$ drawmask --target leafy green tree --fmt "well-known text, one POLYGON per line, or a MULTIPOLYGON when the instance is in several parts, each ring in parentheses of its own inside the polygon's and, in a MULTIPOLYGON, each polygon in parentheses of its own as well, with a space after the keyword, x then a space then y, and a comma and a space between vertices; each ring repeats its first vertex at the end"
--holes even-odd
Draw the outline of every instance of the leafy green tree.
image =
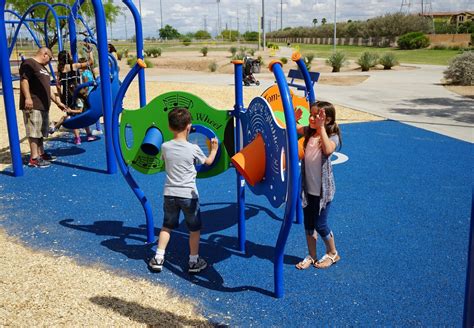
POLYGON ((243 34, 243 39, 244 37, 245 41, 258 41, 258 32, 254 31, 248 31, 243 34))
POLYGON ((200 40, 211 39, 211 37, 210 33, 204 30, 198 30, 194 35, 195 38, 200 40))
POLYGON ((313 26, 316 26, 318 22, 318 20, 319 19, 315 18, 312 20, 313 26))
MULTIPOLYGON (((107 24, 113 23, 121 13, 120 6, 115 5, 112 0, 103 0, 102 3, 104 8, 107 24)), ((36 0, 8 0, 6 7, 17 12, 21 15, 32 5, 39 2, 36 0)), ((50 47, 52 47, 58 42, 58 36, 53 15, 49 14, 47 19, 49 28, 48 29, 48 39, 50 47)), ((81 6, 79 13, 84 17, 88 19, 93 19, 95 16, 94 10, 92 5, 87 2, 81 6)), ((33 10, 32 16, 39 18, 45 18, 47 7, 43 6, 39 6, 33 10)), ((61 20, 60 25, 61 33, 64 37, 68 35, 67 26, 67 20, 61 20)), ((44 32, 44 27, 41 23, 36 26, 30 23, 30 27, 36 32, 42 35, 44 32)), ((62 7, 56 7, 55 9, 60 16, 67 16, 69 13, 69 9, 62 7)), ((63 0, 62 3, 72 6, 76 0, 63 0)), ((83 27, 79 24, 78 24, 78 30, 83 27)), ((95 22, 91 25, 94 26, 95 22)))
POLYGON ((174 28, 170 25, 166 24, 164 28, 159 29, 159 32, 160 38, 165 39, 177 39, 180 37, 180 33, 174 28))
POLYGON ((327 19, 326 18, 322 18, 321 22, 323 26, 324 25, 327 23, 327 19))
POLYGON ((237 39, 240 35, 240 33, 236 30, 235 30, 226 29, 221 32, 220 36, 223 40, 236 41, 237 39))

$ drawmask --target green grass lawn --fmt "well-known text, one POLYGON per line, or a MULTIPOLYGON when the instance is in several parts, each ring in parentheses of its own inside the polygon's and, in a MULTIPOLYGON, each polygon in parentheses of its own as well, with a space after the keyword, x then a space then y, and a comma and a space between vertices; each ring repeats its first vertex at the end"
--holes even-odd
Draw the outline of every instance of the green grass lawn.
MULTIPOLYGON (((459 50, 431 50, 427 49, 409 50, 401 50, 394 48, 385 48, 356 46, 337 46, 336 50, 345 53, 348 59, 358 59, 362 53, 366 51, 378 53, 380 55, 387 52, 393 52, 401 63, 427 64, 440 65, 447 65, 452 58, 461 53, 459 50)), ((333 52, 333 45, 320 45, 298 44, 292 44, 292 47, 299 46, 302 54, 313 53, 318 58, 328 58, 333 52)))

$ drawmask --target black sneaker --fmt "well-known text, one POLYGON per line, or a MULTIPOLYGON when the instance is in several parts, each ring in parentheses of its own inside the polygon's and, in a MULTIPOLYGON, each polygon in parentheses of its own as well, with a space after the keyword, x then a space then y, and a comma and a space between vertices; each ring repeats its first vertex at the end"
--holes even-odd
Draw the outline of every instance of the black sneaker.
POLYGON ((159 260, 154 256, 149 262, 148 264, 149 266, 153 271, 160 272, 162 271, 164 262, 164 258, 160 260, 159 260))
POLYGON ((45 152, 45 153, 42 154, 41 157, 43 160, 51 162, 55 161, 57 158, 57 157, 45 152))
POLYGON ((28 165, 29 167, 33 167, 44 168, 48 167, 52 164, 48 161, 43 159, 44 158, 39 157, 38 158, 32 159, 30 158, 28 165))
POLYGON ((200 256, 197 261, 198 262, 189 262, 189 266, 188 273, 193 274, 199 273, 204 270, 207 266, 207 262, 203 259, 200 256))

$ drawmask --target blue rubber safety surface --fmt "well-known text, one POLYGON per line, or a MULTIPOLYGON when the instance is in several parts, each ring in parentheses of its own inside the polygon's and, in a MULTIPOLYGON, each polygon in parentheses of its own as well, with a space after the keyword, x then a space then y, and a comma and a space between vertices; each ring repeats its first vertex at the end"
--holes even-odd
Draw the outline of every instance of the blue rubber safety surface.
MULTIPOLYGON (((465 288, 474 156, 473 145, 393 121, 384 121, 343 125, 343 153, 349 157, 348 162, 334 166, 337 190, 329 218, 342 260, 328 270, 309 269, 300 272, 293 267, 306 253, 303 225, 293 225, 286 247, 284 262, 285 296, 280 299, 273 298, 273 249, 281 224, 284 208, 273 209, 263 196, 256 196, 247 190, 247 254, 242 254, 237 249, 235 174, 232 169, 214 178, 198 181, 204 224, 200 254, 211 264, 200 276, 187 275, 188 235, 184 224, 174 232, 168 249, 164 271, 158 274, 148 270, 146 263, 153 254, 152 246, 144 245, 146 239, 145 220, 142 209, 120 173, 113 175, 105 174, 104 140, 76 146, 64 137, 49 143, 50 151, 59 158, 49 169, 26 169, 24 177, 14 178, 5 171, 0 174, 0 206, 6 218, 0 224, 10 234, 20 238, 31 247, 69 256, 86 265, 98 263, 128 275, 147 279, 155 283, 170 287, 177 293, 192 298, 213 322, 235 326, 391 325, 437 325, 460 326, 462 321, 465 288)), ((162 223, 162 194, 164 174, 147 176, 135 173, 135 177, 154 207, 156 236, 162 223)), ((319 257, 323 251, 323 243, 318 239, 319 257)))

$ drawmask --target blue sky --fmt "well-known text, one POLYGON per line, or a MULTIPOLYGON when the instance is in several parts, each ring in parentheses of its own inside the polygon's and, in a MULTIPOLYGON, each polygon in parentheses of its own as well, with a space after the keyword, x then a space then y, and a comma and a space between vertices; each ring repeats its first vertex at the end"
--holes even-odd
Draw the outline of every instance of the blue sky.
MULTIPOLYGON (((217 0, 161 0, 162 5, 163 25, 169 24, 178 29, 180 33, 191 32, 206 28, 213 35, 217 32, 218 12, 217 0)), ((320 22, 323 17, 329 22, 334 22, 334 0, 283 0, 283 27, 290 26, 310 26, 315 17, 320 22)), ((220 0, 219 7, 222 30, 226 27, 239 30, 244 33, 247 29, 258 30, 258 18, 261 14, 262 0, 220 0)), ((379 15, 400 11, 402 0, 337 0, 337 21, 358 20, 364 20, 379 15)), ((141 8, 145 36, 158 36, 157 31, 161 26, 160 0, 141 0, 141 8)), ((424 0, 425 11, 429 11, 429 3, 433 12, 445 11, 474 10, 474 0, 440 0, 432 1, 424 0)), ((265 0, 266 31, 273 30, 281 25, 280 0, 265 0)), ((119 17, 113 27, 113 38, 123 38, 126 31, 129 37, 134 34, 131 16, 129 13, 126 17, 119 17)), ((410 7, 404 5, 404 10, 416 13, 421 11, 421 0, 406 0, 410 7)), ((139 8, 139 0, 134 0, 135 5, 139 8)), ((115 0, 118 4, 121 1, 115 0)))

